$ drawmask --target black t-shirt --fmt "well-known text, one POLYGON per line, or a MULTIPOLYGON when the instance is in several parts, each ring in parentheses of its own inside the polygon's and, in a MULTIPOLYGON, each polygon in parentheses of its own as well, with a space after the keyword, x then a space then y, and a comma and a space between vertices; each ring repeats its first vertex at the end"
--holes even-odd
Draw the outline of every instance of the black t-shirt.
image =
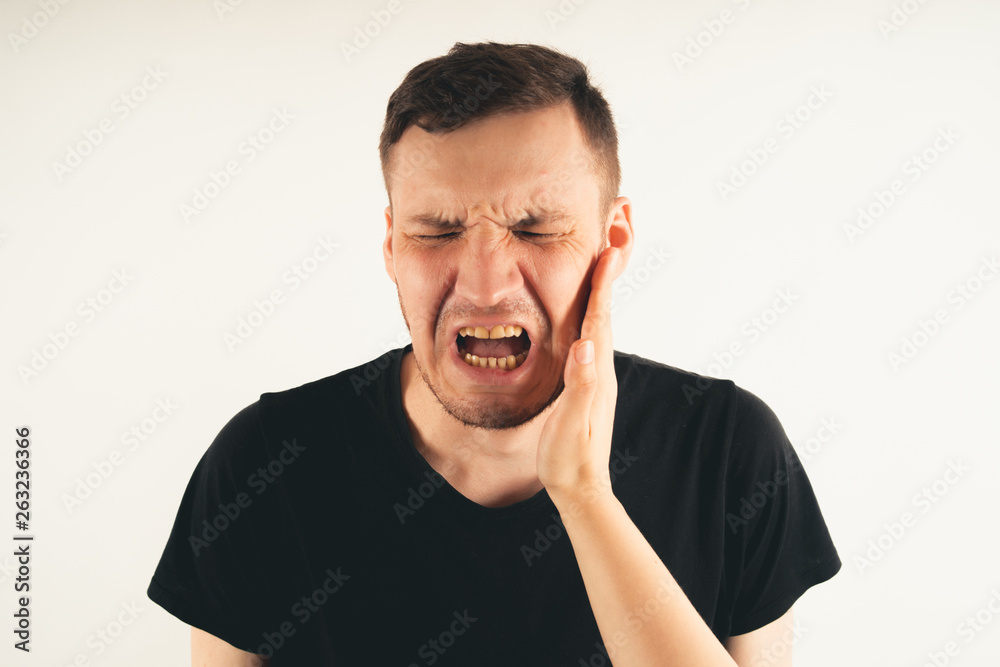
MULTIPOLYGON (((414 448, 402 407, 399 363, 409 344, 356 368, 286 391, 264 394, 225 425, 196 467, 184 495, 169 540, 147 591, 150 598, 175 616, 242 649, 272 657, 272 665, 547 665, 609 664, 562 518, 544 489, 528 499, 500 508, 486 508, 462 496, 414 448)), ((615 352, 618 392, 610 466, 614 493, 719 640, 754 630, 780 617, 807 588, 831 578, 842 566, 805 473, 774 413, 757 397, 727 380, 712 380, 633 355, 615 352)), ((629 623, 641 628, 644 612, 639 608, 629 623)))

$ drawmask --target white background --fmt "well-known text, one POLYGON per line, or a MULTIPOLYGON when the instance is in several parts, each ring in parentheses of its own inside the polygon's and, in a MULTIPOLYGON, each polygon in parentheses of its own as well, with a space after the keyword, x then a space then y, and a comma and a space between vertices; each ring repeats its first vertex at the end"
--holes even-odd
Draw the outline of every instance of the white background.
POLYGON ((620 122, 623 193, 632 198, 637 246, 615 300, 615 347, 689 370, 733 379, 773 407, 804 460, 845 567, 834 579, 808 591, 796 606, 802 629, 794 647, 797 665, 922 665, 953 640, 958 650, 948 665, 993 665, 1000 654, 1000 617, 973 633, 962 625, 1000 591, 994 496, 999 480, 996 430, 1000 280, 986 262, 1000 251, 997 209, 1000 5, 986 0, 794 2, 790 0, 686 2, 532 2, 404 1, 385 27, 369 22, 388 2, 321 3, 245 0, 231 12, 212 2, 71 2, 46 17, 40 1, 6 0, 0 6, 0 135, 0 301, 3 311, 1 533, 2 664, 182 665, 188 663, 188 628, 144 596, 191 471, 224 422, 263 392, 292 387, 361 363, 409 340, 381 256, 385 198, 376 149, 387 98, 409 68, 460 41, 532 41, 558 47, 587 63, 620 122), (12 649, 14 428, 32 428, 32 655, 12 649), (286 300, 232 351, 223 339, 275 288, 286 300), (327 236, 340 248, 295 290, 281 277, 327 236), (239 160, 240 172, 187 222, 180 212, 229 160, 239 160), (266 127, 276 108, 295 116, 251 162, 239 145, 266 127), (870 225, 851 236, 848 227, 897 179, 902 192, 870 225), (95 638, 132 602, 142 611, 109 646, 95 638), (84 500, 67 504, 117 449, 120 463, 84 500), (938 485, 934 503, 914 499, 958 461, 968 471, 938 485), (771 137, 777 148, 760 167, 743 163, 771 137), (740 169, 753 173, 725 198, 718 187, 740 169), (178 406, 162 424, 149 421, 159 398, 178 406), (134 450, 122 444, 123 432, 156 427, 134 450), (117 270, 133 276, 119 293, 103 292, 117 270), (785 313, 768 312, 781 289, 795 296, 785 313), (913 181, 911 159, 925 152, 934 162, 913 181), (896 538, 886 531, 906 511, 916 520, 896 538), (80 303, 113 296, 91 320, 80 303), (52 341, 73 322, 80 328, 61 350, 52 341), (944 323, 929 337, 919 327, 941 310, 944 323), (58 168, 70 151, 88 152, 69 172, 58 168), (50 355, 38 373, 22 375, 36 353, 50 355), (957 138, 937 153, 934 137, 948 130, 957 138), (800 125, 790 137, 781 122, 798 112, 800 125), (114 130, 89 142, 106 117, 114 130), (967 283, 975 297, 960 300, 956 288, 967 283), (838 424, 832 438, 820 429, 826 419, 838 424), (754 317, 770 322, 751 339, 754 317), (920 345, 903 358, 904 338, 920 345), (136 104, 124 117, 120 95, 136 104), (724 357, 734 342, 743 353, 724 357))

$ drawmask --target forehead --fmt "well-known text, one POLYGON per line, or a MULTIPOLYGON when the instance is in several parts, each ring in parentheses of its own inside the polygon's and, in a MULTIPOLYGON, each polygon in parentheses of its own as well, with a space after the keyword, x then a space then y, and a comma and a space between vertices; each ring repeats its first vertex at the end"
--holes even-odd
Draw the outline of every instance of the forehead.
POLYGON ((566 103, 541 110, 492 116, 449 133, 428 133, 415 126, 408 128, 393 150, 390 172, 392 208, 465 207, 485 204, 499 211, 541 202, 582 208, 596 205, 598 188, 591 155, 572 107, 566 103))

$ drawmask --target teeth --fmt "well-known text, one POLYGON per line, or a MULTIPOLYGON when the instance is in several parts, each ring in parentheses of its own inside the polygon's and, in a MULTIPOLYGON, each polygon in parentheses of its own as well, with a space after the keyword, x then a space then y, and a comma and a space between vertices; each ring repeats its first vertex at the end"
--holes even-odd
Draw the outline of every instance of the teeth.
POLYGON ((495 339, 507 337, 516 337, 521 335, 524 328, 518 325, 496 325, 490 328, 484 326, 466 327, 460 328, 459 335, 463 337, 471 336, 482 339, 495 339))
MULTIPOLYGON (((506 370, 511 371, 523 364, 528 352, 499 358, 493 357, 479 357, 466 352, 463 360, 469 365, 475 367, 506 370)), ((496 325, 490 328, 483 326, 470 326, 460 328, 459 335, 463 337, 471 336, 481 339, 494 339, 520 336, 523 331, 523 327, 516 325, 496 325)))
POLYGON ((464 359, 465 363, 474 367, 508 370, 513 370, 523 364, 528 353, 524 352, 518 355, 509 355, 505 357, 498 358, 494 357, 483 358, 466 353, 464 359))

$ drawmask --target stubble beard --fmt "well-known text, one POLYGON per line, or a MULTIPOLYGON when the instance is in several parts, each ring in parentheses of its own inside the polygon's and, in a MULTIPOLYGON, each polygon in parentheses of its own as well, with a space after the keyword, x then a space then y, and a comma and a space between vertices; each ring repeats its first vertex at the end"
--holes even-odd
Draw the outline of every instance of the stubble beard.
MULTIPOLYGON (((474 399, 451 398, 443 394, 433 382, 420 362, 414 349, 413 359, 422 380, 440 405, 448 414, 468 427, 479 428, 485 430, 505 430, 517 428, 529 422, 539 415, 561 395, 565 385, 561 374, 553 391, 547 399, 532 405, 506 405, 488 398, 474 399)), ((403 318, 412 339, 412 329, 408 320, 397 284, 397 293, 403 318)))
POLYGON ((517 428, 531 421, 540 414, 559 397, 565 387, 561 376, 555 389, 548 399, 532 405, 506 405, 488 398, 474 399, 453 399, 443 395, 434 384, 414 353, 413 358, 422 379, 443 409, 454 418, 467 426, 487 430, 504 430, 517 428))

